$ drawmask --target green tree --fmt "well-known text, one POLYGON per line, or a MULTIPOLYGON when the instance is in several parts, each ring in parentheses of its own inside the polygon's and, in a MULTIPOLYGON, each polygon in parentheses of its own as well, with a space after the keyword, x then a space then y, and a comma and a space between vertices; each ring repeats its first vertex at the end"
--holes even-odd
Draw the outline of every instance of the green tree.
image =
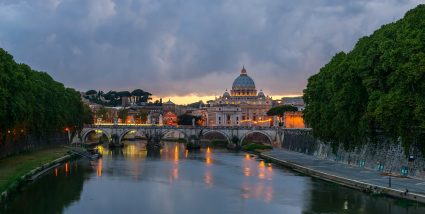
POLYGON ((128 115, 128 109, 122 108, 124 109, 120 109, 118 112, 118 118, 120 118, 123 123, 125 123, 128 115))
POLYGON ((377 134, 386 136, 396 140, 400 139, 407 149, 412 143, 425 151, 425 29, 425 5, 419 5, 418 7, 406 13, 405 17, 397 22, 388 24, 383 26, 371 35, 360 39, 350 53, 337 53, 328 64, 321 68, 319 73, 309 77, 307 87, 304 91, 304 99, 306 106, 304 113, 305 120, 313 129, 314 135, 323 140, 338 144, 342 143, 347 148, 351 148, 369 141, 375 139, 377 134))
POLYGON ((141 123, 145 123, 147 119, 148 113, 146 109, 141 109, 143 108, 139 109, 137 114, 136 115, 137 118, 139 118, 141 123))
POLYGON ((103 120, 108 119, 107 116, 108 110, 103 106, 101 106, 96 112, 96 117, 98 118, 102 118, 103 120))
POLYGON ((183 114, 178 116, 177 121, 179 125, 192 125, 192 120, 195 119, 195 124, 197 124, 200 119, 201 121, 201 117, 197 116, 195 116, 187 114, 183 114))
POLYGON ((92 123, 91 116, 91 112, 88 107, 83 104, 81 100, 80 93, 70 88, 65 88, 63 84, 55 81, 46 73, 32 70, 28 65, 16 63, 11 55, 4 50, 0 48, 0 143, 6 139, 9 133, 22 133, 29 134, 40 137, 48 137, 55 133, 62 131, 66 128, 73 129, 78 129, 82 127, 84 123, 92 123))
POLYGON ((290 105, 283 105, 281 106, 277 106, 272 108, 268 110, 267 115, 270 116, 276 116, 283 117, 285 112, 293 112, 298 111, 298 108, 290 105))

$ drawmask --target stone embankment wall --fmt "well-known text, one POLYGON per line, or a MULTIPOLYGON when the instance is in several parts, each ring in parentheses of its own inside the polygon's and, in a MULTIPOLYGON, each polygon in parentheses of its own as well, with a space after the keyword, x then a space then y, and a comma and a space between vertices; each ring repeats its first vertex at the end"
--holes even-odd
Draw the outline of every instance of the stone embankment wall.
POLYGON ((15 134, 17 135, 11 134, 6 136, 0 143, 0 159, 11 155, 35 150, 47 147, 55 146, 68 144, 68 137, 67 133, 58 133, 48 137, 37 137, 30 135, 21 135, 15 134))
POLYGON ((334 153, 331 145, 315 140, 312 136, 311 131, 305 131, 303 132, 297 132, 285 133, 282 148, 315 156, 322 159, 326 159, 341 162, 352 165, 373 169, 378 171, 387 172, 415 177, 425 179, 425 160, 421 152, 414 148, 411 148, 409 154, 405 153, 404 149, 400 143, 395 143, 385 139, 381 139, 379 143, 369 143, 350 151, 345 151, 341 145, 334 153))

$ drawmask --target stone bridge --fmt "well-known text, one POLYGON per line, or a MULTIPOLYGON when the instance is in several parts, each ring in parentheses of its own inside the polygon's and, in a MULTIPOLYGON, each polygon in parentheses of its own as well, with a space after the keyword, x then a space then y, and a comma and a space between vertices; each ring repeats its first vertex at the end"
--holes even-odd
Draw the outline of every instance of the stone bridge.
POLYGON ((201 138, 210 133, 214 133, 219 134, 225 138, 229 145, 241 146, 242 143, 247 136, 256 133, 265 136, 268 140, 269 144, 280 147, 284 140, 286 135, 298 135, 310 132, 310 129, 292 129, 277 127, 256 127, 234 126, 216 126, 212 127, 202 126, 173 126, 141 125, 86 125, 79 134, 75 136, 74 142, 76 140, 85 143, 88 135, 93 132, 101 133, 106 136, 111 144, 116 145, 120 145, 124 136, 130 132, 146 137, 149 145, 150 142, 157 143, 167 135, 172 132, 180 132, 186 140, 195 144, 199 143, 201 138))

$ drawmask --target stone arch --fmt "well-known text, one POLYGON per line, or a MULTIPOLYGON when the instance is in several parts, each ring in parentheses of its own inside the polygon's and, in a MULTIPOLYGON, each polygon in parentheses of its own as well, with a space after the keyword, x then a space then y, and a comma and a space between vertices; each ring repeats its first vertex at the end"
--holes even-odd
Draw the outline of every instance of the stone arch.
POLYGON ((165 129, 162 133, 162 134, 164 137, 168 134, 174 132, 178 132, 182 134, 183 134, 183 138, 187 139, 188 141, 189 137, 188 135, 184 130, 176 129, 165 129))
POLYGON ((86 138, 89 133, 94 132, 98 130, 102 131, 103 135, 105 135, 108 139, 110 141, 112 137, 110 133, 107 131, 103 129, 97 128, 93 128, 88 130, 84 132, 83 133, 81 139, 82 143, 85 143, 86 142, 86 138))
POLYGON ((209 130, 205 132, 203 132, 201 137, 203 137, 208 134, 211 133, 218 133, 225 137, 229 145, 230 144, 232 143, 230 137, 223 132, 219 130, 209 130))
POLYGON ((133 131, 135 131, 135 133, 142 134, 138 131, 140 130, 134 129, 127 129, 123 131, 119 136, 119 141, 117 142, 121 143, 123 137, 127 134, 133 131))
POLYGON ((262 135, 267 137, 269 141, 269 144, 272 145, 273 143, 272 137, 266 132, 255 130, 254 131, 250 131, 244 134, 240 140, 240 142, 241 146, 246 137, 252 134, 253 134, 257 133, 262 134, 262 135))

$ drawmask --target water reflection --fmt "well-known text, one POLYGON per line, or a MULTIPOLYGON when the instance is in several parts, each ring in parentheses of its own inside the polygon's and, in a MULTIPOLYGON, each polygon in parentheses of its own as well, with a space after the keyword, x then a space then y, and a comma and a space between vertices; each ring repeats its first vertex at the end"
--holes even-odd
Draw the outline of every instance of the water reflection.
POLYGON ((247 177, 243 181, 241 188, 241 192, 240 196, 244 199, 252 199, 261 200, 267 203, 272 202, 273 198, 273 188, 274 184, 271 182, 273 178, 273 169, 270 163, 266 164, 264 160, 258 160, 254 157, 246 153, 242 162, 243 172, 244 177, 247 177), (256 175, 256 179, 252 178, 253 175, 256 175))
POLYGON ((101 177, 102 175, 102 164, 103 160, 101 159, 99 159, 97 163, 96 169, 96 173, 98 177, 101 177))
POLYGON ((58 167, 53 170, 32 184, 24 188, 23 192, 9 199, 6 204, 0 204, 0 213, 9 213, 13 214, 20 213, 33 213, 37 214, 52 213, 63 213, 66 207, 80 200, 84 182, 89 179, 86 173, 91 173, 91 168, 85 160, 84 164, 73 162, 58 167))
POLYGON ((210 147, 207 147, 206 152, 206 163, 207 165, 211 165, 212 163, 212 152, 210 147))
MULTIPOLYGON (((173 163, 171 169, 170 169, 171 171, 169 179, 170 184, 179 178, 179 146, 177 143, 174 147, 173 153, 169 153, 167 148, 165 153, 165 157, 167 157, 171 156, 171 158, 173 161, 173 163)), ((180 146, 182 146, 181 144, 180 146)))
POLYGON ((99 147, 99 151, 103 154, 103 158, 96 161, 81 160, 77 162, 70 162, 56 168, 29 186, 20 194, 0 208, 0 213, 142 213, 201 213, 205 214, 230 213, 375 213, 425 213, 424 207, 401 204, 396 200, 388 198, 372 196, 295 173, 259 159, 255 156, 242 153, 236 154, 208 147, 198 152, 188 151, 183 144, 166 142, 161 150, 153 153, 146 151, 144 142, 131 141, 122 149, 110 150, 105 147, 99 147))

